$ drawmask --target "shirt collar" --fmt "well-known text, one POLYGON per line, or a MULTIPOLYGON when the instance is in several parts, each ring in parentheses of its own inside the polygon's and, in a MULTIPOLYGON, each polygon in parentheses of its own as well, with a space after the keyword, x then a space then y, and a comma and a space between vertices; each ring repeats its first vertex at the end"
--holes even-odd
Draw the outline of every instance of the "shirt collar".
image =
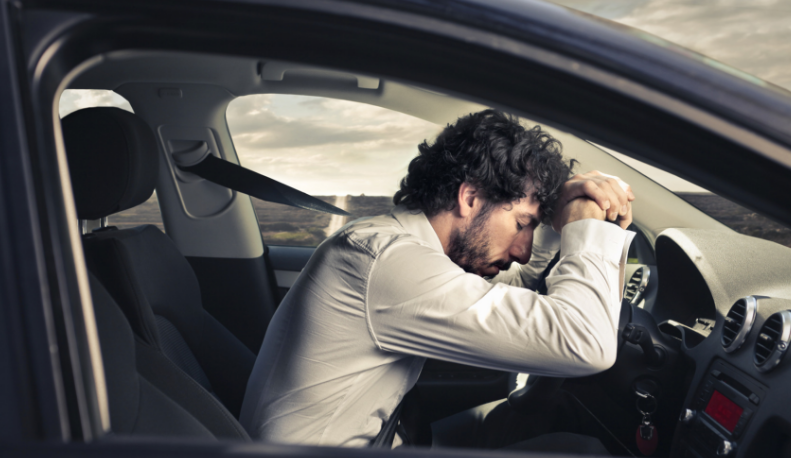
POLYGON ((444 250, 440 240, 425 214, 419 210, 410 210, 402 205, 398 205, 392 210, 392 214, 407 232, 417 237, 428 244, 432 248, 444 254, 444 250))

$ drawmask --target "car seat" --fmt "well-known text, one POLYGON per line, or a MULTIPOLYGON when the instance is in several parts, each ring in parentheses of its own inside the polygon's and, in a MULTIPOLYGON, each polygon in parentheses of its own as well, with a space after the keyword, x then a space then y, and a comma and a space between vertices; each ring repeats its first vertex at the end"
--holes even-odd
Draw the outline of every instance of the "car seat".
POLYGON ((215 438, 213 434, 200 422, 184 409, 165 395, 136 371, 135 364, 135 350, 133 333, 123 314, 107 292, 94 276, 89 274, 94 310, 101 348, 109 406, 111 429, 115 434, 181 436, 215 438))
MULTIPOLYGON (((87 268, 96 276, 125 314, 136 338, 137 370, 149 381, 198 419, 217 437, 248 438, 247 434, 235 418, 239 411, 248 379, 255 361, 255 355, 229 331, 202 308, 199 284, 190 266, 171 240, 154 226, 146 225, 124 230, 108 227, 83 236, 87 268)), ((65 117, 62 124, 78 216, 82 219, 99 219, 135 206, 147 200, 153 192, 158 172, 158 151, 153 132, 140 118, 123 110, 103 107, 80 110, 65 117)))

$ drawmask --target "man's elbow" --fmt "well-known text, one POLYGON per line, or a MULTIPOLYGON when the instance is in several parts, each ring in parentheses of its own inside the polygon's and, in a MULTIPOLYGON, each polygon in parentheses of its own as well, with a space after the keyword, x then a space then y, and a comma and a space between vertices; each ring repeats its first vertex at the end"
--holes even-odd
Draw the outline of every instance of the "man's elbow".
POLYGON ((605 371, 611 368, 615 364, 617 357, 617 339, 613 339, 609 344, 603 346, 600 357, 598 360, 596 365, 594 366, 596 373, 605 371))
POLYGON ((584 366, 583 370, 589 375, 596 374, 608 370, 615 364, 617 356, 617 338, 604 338, 592 344, 586 353, 584 352, 583 362, 584 366))

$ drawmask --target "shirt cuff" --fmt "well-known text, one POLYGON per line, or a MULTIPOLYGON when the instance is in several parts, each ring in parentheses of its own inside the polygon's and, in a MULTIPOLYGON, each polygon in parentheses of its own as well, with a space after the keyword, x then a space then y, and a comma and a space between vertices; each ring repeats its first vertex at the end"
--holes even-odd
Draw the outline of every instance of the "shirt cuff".
POLYGON ((627 232, 615 224, 593 219, 583 219, 567 224, 562 228, 560 249, 562 257, 583 252, 597 254, 607 261, 620 264, 627 236, 627 232))

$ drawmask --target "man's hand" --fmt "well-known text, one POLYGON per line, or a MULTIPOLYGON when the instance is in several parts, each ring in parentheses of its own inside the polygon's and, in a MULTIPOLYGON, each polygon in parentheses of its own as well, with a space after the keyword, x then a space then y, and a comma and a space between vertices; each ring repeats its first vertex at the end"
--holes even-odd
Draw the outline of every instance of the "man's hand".
POLYGON ((604 221, 606 216, 606 212, 600 208, 598 203, 586 197, 579 197, 568 202, 560 211, 556 213, 553 219, 553 228, 559 233, 565 225, 572 222, 584 219, 595 219, 600 221, 604 221))
POLYGON ((572 200, 584 196, 597 202, 602 210, 607 211, 607 219, 614 222, 620 216, 625 216, 628 211, 628 203, 636 199, 630 186, 619 178, 614 176, 603 174, 597 171, 592 171, 587 173, 575 175, 563 185, 557 207, 558 211, 572 200))
POLYGON ((576 175, 563 185, 562 192, 553 221, 553 228, 559 233, 565 224, 581 219, 592 218, 616 222, 625 230, 632 221, 631 203, 635 198, 630 186, 617 177, 604 174, 597 171, 593 171, 585 174, 576 175), (594 212, 588 207, 595 202, 598 206, 599 212, 594 212), (580 218, 581 214, 588 215, 580 218), (600 219, 599 214, 603 215, 600 219))

